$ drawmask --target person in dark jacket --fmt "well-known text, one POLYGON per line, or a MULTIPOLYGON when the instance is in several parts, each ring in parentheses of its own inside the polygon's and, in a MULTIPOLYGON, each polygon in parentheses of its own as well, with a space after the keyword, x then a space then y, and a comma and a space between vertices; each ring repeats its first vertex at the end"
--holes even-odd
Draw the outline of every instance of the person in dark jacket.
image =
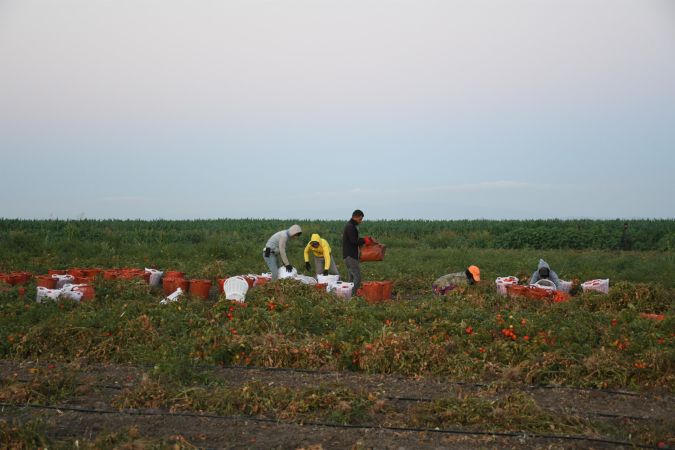
POLYGON ((359 247, 367 243, 373 239, 368 236, 364 238, 359 237, 358 225, 362 222, 364 215, 362 211, 357 209, 352 213, 352 217, 345 225, 343 233, 342 246, 343 258, 348 271, 348 281, 354 283, 352 294, 354 296, 361 284, 361 275, 359 257, 359 247))

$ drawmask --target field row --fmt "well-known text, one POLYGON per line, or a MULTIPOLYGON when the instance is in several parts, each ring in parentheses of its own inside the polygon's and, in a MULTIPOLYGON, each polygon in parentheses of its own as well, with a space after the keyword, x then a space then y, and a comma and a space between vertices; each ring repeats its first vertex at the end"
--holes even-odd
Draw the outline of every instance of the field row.
POLYGON ((164 293, 147 285, 144 281, 114 280, 99 284, 95 301, 81 304, 70 302, 35 304, 19 296, 16 289, 0 293, 0 351, 4 358, 70 360, 82 358, 98 362, 205 362, 213 364, 247 364, 259 366, 361 371, 373 373, 397 373, 407 375, 438 374, 461 380, 509 377, 528 383, 561 383, 577 386, 614 387, 666 386, 673 381, 672 291, 627 283, 612 288, 609 295, 583 294, 563 303, 500 296, 488 286, 460 289, 445 297, 428 296, 414 300, 403 299, 372 305, 358 298, 347 301, 295 282, 285 281, 252 288, 244 305, 222 299, 182 301, 168 306, 158 304, 164 293), (652 320, 643 313, 663 314, 664 320, 652 320))

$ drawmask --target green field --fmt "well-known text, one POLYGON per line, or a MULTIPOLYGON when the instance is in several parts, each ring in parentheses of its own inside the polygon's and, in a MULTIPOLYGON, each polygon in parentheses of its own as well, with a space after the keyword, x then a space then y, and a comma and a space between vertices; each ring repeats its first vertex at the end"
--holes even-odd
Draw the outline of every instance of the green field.
MULTIPOLYGON (((365 280, 394 280, 394 300, 380 304, 367 304, 360 297, 347 301, 288 280, 251 289, 244 307, 215 296, 206 301, 190 299, 164 306, 158 303, 164 294, 141 281, 97 281, 95 302, 34 304, 32 283, 23 297, 17 286, 0 289, 0 355, 9 362, 43 361, 76 372, 84 365, 107 363, 149 368, 145 384, 121 395, 112 404, 118 408, 154 407, 219 412, 246 411, 300 420, 318 417, 306 399, 300 412, 288 413, 288 399, 320 398, 350 404, 349 412, 321 419, 349 424, 380 420, 372 407, 375 397, 342 390, 334 391, 273 390, 253 384, 223 404, 209 401, 219 387, 205 368, 241 366, 316 370, 343 373, 397 375, 407 377, 439 377, 448 381, 531 386, 552 385, 604 389, 624 389, 641 394, 657 389, 672 397, 674 374, 675 220, 646 221, 620 221, 461 221, 455 222, 363 221, 361 235, 372 235, 388 246, 385 261, 362 264, 365 280), (610 279, 610 294, 580 293, 563 303, 499 296, 494 289, 495 276, 515 275, 526 279, 543 257, 564 280, 610 279), (462 270, 471 263, 481 267, 483 283, 439 297, 431 293, 432 280, 448 272, 462 270), (645 319, 640 313, 663 314, 664 320, 645 319), (261 402, 260 410, 245 408, 249 403, 261 402), (192 391, 206 383, 213 391, 192 391), (256 401, 247 396, 256 391, 256 401)), ((294 223, 290 221, 234 220, 169 222, 117 221, 4 221, 0 221, 0 272, 29 271, 36 273, 71 267, 147 267, 185 271, 188 278, 215 278, 268 271, 260 254, 269 235, 294 223)), ((448 404, 447 398, 410 413, 409 426, 488 426, 495 430, 541 431, 553 418, 539 411, 517 421, 440 419, 444 411, 454 410, 460 415, 491 407, 480 400, 448 404)), ((588 432, 638 443, 672 442, 672 422, 630 427, 585 427, 564 419, 557 430, 581 434, 588 432)), ((12 403, 57 403, 73 394, 75 388, 64 381, 57 388, 43 380, 33 387, 34 395, 16 397, 16 381, 4 380, 0 400, 12 403)), ((319 232, 340 256, 342 222, 298 222, 304 229, 303 237, 290 245, 289 258, 295 266, 302 269, 302 250, 310 233, 319 232)), ((518 408, 531 408, 530 400, 513 395, 518 408)), ((344 264, 337 259, 342 276, 346 275, 344 264)))
MULTIPOLYGON (((363 265, 367 279, 394 279, 404 291, 410 286, 423 291, 438 276, 475 264, 480 266, 486 279, 513 274, 530 276, 541 256, 565 279, 609 278, 613 281, 654 282, 664 287, 675 287, 675 220, 636 221, 551 221, 365 221, 361 228, 362 235, 372 235, 388 246, 387 260, 380 264, 363 265)), ((128 266, 182 270, 194 277, 219 277, 226 275, 268 271, 259 253, 268 237, 295 222, 272 220, 149 221, 32 221, 0 220, 0 271, 25 270, 44 274, 48 269, 87 266, 110 268, 128 266)), ((297 221, 306 231, 301 239, 308 239, 310 233, 317 232, 328 240, 339 260, 341 256, 341 234, 344 223, 340 221, 297 221)), ((306 241, 295 241, 289 248, 291 263, 302 267, 302 250, 306 241)))

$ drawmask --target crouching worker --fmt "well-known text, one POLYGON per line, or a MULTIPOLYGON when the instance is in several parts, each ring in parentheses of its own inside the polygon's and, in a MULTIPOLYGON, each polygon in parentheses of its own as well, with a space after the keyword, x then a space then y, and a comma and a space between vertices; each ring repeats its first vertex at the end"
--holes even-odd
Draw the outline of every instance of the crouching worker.
POLYGON ((302 233, 301 227, 295 223, 289 229, 280 231, 272 235, 269 239, 263 251, 263 257, 269 269, 270 269, 273 281, 278 279, 279 262, 277 258, 280 258, 283 265, 286 268, 287 272, 291 272, 293 268, 288 259, 286 252, 286 247, 288 240, 300 236, 302 233))
POLYGON ((541 259, 539 261, 538 268, 532 275, 529 281, 530 284, 535 284, 541 280, 548 280, 554 283, 556 289, 559 289, 560 285, 560 281, 557 273, 551 270, 549 264, 545 260, 541 259))
POLYGON ((304 250, 304 255, 305 267, 307 271, 311 271, 310 258, 310 250, 313 254, 314 262, 317 275, 323 274, 324 276, 330 274, 335 275, 339 275, 334 259, 331 253, 331 247, 325 239, 321 238, 319 234, 313 233, 310 241, 306 246, 304 250))
POLYGON ((480 282, 480 270, 476 265, 471 265, 463 272, 450 273, 439 278, 433 283, 432 288, 435 294, 443 295, 459 286, 468 286, 480 282))

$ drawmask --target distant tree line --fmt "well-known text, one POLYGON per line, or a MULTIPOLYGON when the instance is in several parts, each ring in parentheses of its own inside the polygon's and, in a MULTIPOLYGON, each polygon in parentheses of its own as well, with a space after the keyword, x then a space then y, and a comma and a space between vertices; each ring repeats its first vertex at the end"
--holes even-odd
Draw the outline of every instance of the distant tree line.
MULTIPOLYGON (((139 246, 189 245, 204 248, 217 253, 219 248, 230 248, 230 252, 246 251, 252 245, 257 249, 267 239, 268 235, 293 223, 300 223, 307 232, 320 232, 338 249, 344 221, 231 219, 180 221, 102 220, 22 220, 0 219, 0 257, 15 252, 48 252, 109 253, 139 246)), ((446 221, 400 220, 367 221, 361 225, 362 233, 375 236, 389 246, 441 248, 534 249, 558 249, 647 250, 670 251, 675 250, 675 220, 466 220, 446 221)))

